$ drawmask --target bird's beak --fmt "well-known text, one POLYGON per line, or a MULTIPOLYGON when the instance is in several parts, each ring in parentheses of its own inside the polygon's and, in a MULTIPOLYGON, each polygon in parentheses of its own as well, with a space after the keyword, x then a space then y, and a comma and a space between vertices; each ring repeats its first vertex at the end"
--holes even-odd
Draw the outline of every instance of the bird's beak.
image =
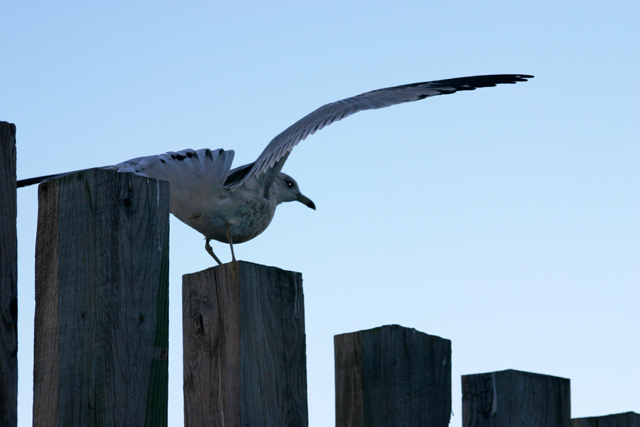
POLYGON ((301 194, 300 194, 297 199, 297 200, 305 205, 310 208, 314 210, 316 210, 316 208, 314 202, 305 196, 301 194))

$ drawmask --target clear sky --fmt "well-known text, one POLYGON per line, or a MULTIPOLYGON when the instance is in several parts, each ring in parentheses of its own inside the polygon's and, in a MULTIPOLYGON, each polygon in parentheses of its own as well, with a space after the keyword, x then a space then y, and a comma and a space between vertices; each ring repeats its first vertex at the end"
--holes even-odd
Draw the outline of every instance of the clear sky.
MULTIPOLYGON (((0 0, 0 119, 17 124, 18 178, 23 178, 116 163, 135 157, 189 148, 234 148, 237 166, 254 160, 271 138, 298 119, 325 103, 386 86, 478 74, 525 73, 537 76, 529 82, 443 96, 352 116, 303 141, 293 152, 284 168, 318 206, 315 212, 297 203, 280 206, 270 229, 254 240, 235 247, 239 259, 302 272, 304 280, 310 426, 320 427, 334 424, 333 335, 394 323, 453 340, 453 427, 462 425, 460 375, 514 369, 570 378, 574 418, 640 410, 640 31, 640 1, 361 2, 357 1, 259 2, 45 2, 0 0)), ((19 426, 31 425, 32 347, 37 187, 19 190, 19 426)), ((181 276, 213 266, 200 234, 172 218, 170 242, 170 426, 182 426, 181 276)), ((231 259, 226 245, 216 244, 213 249, 225 260, 231 259)))

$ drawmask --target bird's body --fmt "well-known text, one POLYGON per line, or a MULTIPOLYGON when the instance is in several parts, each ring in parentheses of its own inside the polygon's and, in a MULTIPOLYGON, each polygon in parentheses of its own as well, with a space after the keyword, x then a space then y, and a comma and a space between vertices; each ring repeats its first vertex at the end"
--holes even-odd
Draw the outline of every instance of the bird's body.
POLYGON ((278 204, 278 199, 275 185, 271 186, 265 198, 261 191, 257 179, 253 178, 233 192, 223 187, 230 173, 230 168, 234 155, 234 151, 221 149, 215 150, 205 149, 195 150, 188 149, 178 152, 171 152, 160 155, 144 157, 133 159, 111 167, 120 172, 126 172, 170 182, 170 210, 180 220, 203 234, 206 238, 228 243, 231 236, 233 243, 243 243, 255 237, 267 228, 272 219, 278 204), (233 233, 228 233, 230 226, 233 233))
POLYGON ((168 181, 170 185, 170 211, 179 219, 205 236, 207 251, 220 263, 209 245, 209 240, 216 240, 225 243, 243 243, 259 235, 269 226, 280 203, 297 200, 311 208, 315 209, 313 202, 301 194, 294 179, 279 171, 269 186, 261 176, 252 176, 233 190, 229 189, 250 165, 230 170, 235 151, 220 149, 215 150, 205 149, 196 150, 186 149, 181 151, 133 159, 105 168, 133 174, 168 181))
MULTIPOLYGON (((298 121, 274 138, 267 146, 255 162, 231 170, 234 154, 232 150, 216 149, 186 150, 136 158, 106 168, 170 182, 170 210, 179 219, 205 236, 207 251, 220 263, 208 244, 211 239, 230 244, 247 242, 260 234, 269 226, 279 203, 291 201, 298 201, 315 210, 313 202, 301 193, 295 180, 280 171, 291 151, 301 140, 332 123, 360 111, 381 108, 402 103, 420 100, 427 97, 507 83, 526 81, 534 76, 524 75, 488 75, 435 81, 399 86, 368 92, 323 106, 298 121)), ((18 182, 18 187, 29 185, 73 173, 73 172, 23 180, 18 182)))

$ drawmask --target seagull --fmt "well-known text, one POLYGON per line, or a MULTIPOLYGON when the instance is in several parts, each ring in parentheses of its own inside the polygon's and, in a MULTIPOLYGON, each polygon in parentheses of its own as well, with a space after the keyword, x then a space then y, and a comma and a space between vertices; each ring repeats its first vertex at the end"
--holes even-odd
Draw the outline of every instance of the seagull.
MULTIPOLYGON (((180 220, 204 235, 206 250, 218 264, 223 264, 211 249, 210 240, 216 240, 230 245, 232 260, 236 261, 233 246, 250 240, 261 234, 271 223, 277 206, 284 202, 298 201, 315 211, 315 204, 301 192, 297 182, 291 177, 281 171, 291 151, 298 143, 322 128, 360 111, 383 108, 403 103, 416 101, 435 96, 480 88, 526 81, 534 76, 522 74, 502 74, 465 77, 409 84, 375 90, 324 105, 301 119, 273 138, 254 162, 231 169, 234 156, 234 150, 214 149, 185 150, 135 158, 118 164, 101 168, 170 182, 170 212, 180 220)), ((75 171, 60 174, 50 175, 18 181, 17 187, 23 187, 79 172, 75 171)))

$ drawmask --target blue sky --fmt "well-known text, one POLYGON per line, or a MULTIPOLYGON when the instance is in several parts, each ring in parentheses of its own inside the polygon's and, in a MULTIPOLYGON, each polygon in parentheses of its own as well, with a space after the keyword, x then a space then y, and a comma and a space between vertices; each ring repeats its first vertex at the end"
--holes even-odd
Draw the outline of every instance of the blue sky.
MULTIPOLYGON (((380 87, 477 74, 524 73, 537 76, 529 82, 450 95, 356 115, 322 130, 297 146, 284 167, 319 208, 314 212, 299 204, 281 205, 270 228, 255 240, 235 247, 239 259, 303 272, 305 296, 310 426, 334 424, 333 335, 394 323, 453 340, 453 427, 462 425, 460 375, 507 369, 516 369, 570 378, 574 418, 640 410, 640 127, 640 3, 636 1, 351 2, 45 2, 0 0, 0 119, 17 124, 18 178, 113 164, 131 158, 187 148, 234 148, 238 165, 253 161, 273 136, 322 104, 380 87)), ((19 190, 19 426, 31 425, 33 297, 37 188, 19 190)), ((182 426, 180 276, 213 266, 200 235, 173 218, 171 222, 170 426, 182 426)), ((224 260, 231 259, 226 246, 218 243, 213 249, 224 260)))

